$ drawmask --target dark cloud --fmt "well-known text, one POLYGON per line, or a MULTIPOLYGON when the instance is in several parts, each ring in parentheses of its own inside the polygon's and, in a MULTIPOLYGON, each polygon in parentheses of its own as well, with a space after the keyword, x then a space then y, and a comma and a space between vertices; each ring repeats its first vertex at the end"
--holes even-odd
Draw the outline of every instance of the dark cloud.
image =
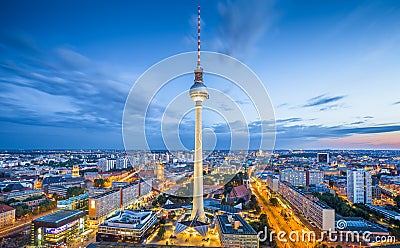
MULTIPOLYGON (((303 107, 311 107, 323 105, 328 104, 339 101, 340 100, 346 97, 347 96, 338 96, 330 97, 324 94, 316 97, 312 98, 307 101, 307 104, 303 105, 303 107)), ((331 108, 337 107, 339 105, 331 105, 331 108)), ((326 108, 322 108, 321 110, 325 110, 330 108, 324 107, 326 108)))
POLYGON ((124 81, 118 77, 118 73, 108 71, 98 64, 78 52, 66 47, 42 50, 24 36, 14 36, 7 39, 3 37, 0 41, 4 46, 7 55, 0 58, 0 80, 2 87, 0 94, 0 99, 2 103, 0 107, 0 120, 28 125, 63 127, 92 128, 117 128, 121 126, 121 118, 126 97, 130 88, 130 83, 124 81))

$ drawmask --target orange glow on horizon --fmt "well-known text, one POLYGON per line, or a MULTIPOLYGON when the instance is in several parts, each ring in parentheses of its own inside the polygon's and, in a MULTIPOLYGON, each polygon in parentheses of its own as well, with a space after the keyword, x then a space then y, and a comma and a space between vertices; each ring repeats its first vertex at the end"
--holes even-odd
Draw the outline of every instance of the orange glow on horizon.
POLYGON ((338 138, 322 139, 322 142, 327 145, 332 147, 349 148, 357 148, 380 149, 400 149, 400 130, 395 132, 382 133, 370 134, 356 134, 342 138, 338 138))

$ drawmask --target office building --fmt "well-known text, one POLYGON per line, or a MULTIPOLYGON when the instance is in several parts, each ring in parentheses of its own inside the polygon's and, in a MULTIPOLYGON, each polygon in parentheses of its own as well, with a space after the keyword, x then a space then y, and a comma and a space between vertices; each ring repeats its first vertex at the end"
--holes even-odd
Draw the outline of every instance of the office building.
POLYGON ((89 217, 92 224, 97 224, 101 222, 109 215, 118 209, 122 209, 128 206, 134 202, 138 197, 143 196, 151 192, 152 187, 148 184, 152 181, 150 180, 146 181, 141 179, 137 182, 113 189, 113 190, 98 194, 90 194, 89 201, 89 217))
POLYGON ((240 215, 236 214, 225 214, 221 215, 217 215, 217 221, 216 225, 219 237, 222 247, 252 248, 259 248, 259 243, 257 233, 240 215))
POLYGON ((327 163, 325 164, 329 163, 329 153, 317 153, 317 162, 320 163, 327 163))
POLYGON ((80 210, 59 210, 59 211, 49 214, 39 218, 32 221, 31 228, 31 245, 37 247, 60 247, 66 243, 76 239, 77 236, 84 232, 84 212, 80 210))
POLYGON ((301 213, 319 228, 319 229, 324 230, 335 229, 335 210, 326 205, 321 202, 316 198, 305 194, 300 190, 296 188, 288 183, 280 183, 279 187, 279 191, 283 198, 285 198, 291 205, 294 208, 301 213))
POLYGON ((97 238, 96 236, 97 241, 116 241, 120 240, 124 241, 139 242, 146 237, 151 233, 155 231, 155 226, 157 222, 157 216, 156 212, 150 211, 129 210, 125 210, 120 212, 116 215, 107 219, 103 224, 99 225, 98 229, 97 238))
POLYGON ((0 228, 10 225, 12 225, 15 221, 15 210, 14 208, 4 204, 0 204, 0 228))
POLYGON ((347 198, 351 203, 355 203, 372 204, 372 181, 370 172, 363 169, 351 169, 347 171, 347 198))
POLYGON ((93 224, 97 224, 103 220, 110 214, 121 206, 121 195, 120 190, 116 189, 118 190, 114 190, 89 198, 89 215, 90 223, 93 224))

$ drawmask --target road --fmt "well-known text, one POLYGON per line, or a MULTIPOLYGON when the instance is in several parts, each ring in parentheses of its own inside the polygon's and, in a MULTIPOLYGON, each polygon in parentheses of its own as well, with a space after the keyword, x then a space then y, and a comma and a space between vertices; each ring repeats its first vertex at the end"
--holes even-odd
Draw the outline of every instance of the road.
POLYGON ((302 242, 302 230, 309 232, 309 230, 294 214, 286 219, 280 214, 284 208, 280 205, 276 206, 272 206, 268 201, 266 195, 270 192, 261 184, 256 182, 252 182, 251 185, 252 192, 254 193, 258 200, 259 205, 263 213, 267 215, 269 224, 276 234, 282 231, 287 234, 283 238, 287 240, 287 242, 279 240, 275 235, 274 239, 279 247, 305 248, 311 247, 315 246, 310 242, 302 242), (300 242, 289 240, 289 233, 297 232, 299 236, 300 242), (266 193, 261 193, 264 191, 266 193))
POLYGON ((5 237, 5 236, 13 234, 31 225, 31 222, 35 219, 39 218, 43 216, 51 213, 55 211, 56 210, 52 210, 45 212, 38 215, 32 216, 30 219, 17 221, 11 226, 9 226, 5 227, 0 230, 0 237, 5 237))

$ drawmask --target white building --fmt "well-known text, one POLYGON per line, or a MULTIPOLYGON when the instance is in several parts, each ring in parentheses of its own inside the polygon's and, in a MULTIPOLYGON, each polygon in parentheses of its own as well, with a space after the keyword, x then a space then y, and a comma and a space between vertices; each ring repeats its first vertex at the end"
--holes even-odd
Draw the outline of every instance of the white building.
POLYGON ((273 192, 277 192, 279 189, 279 179, 273 175, 269 175, 266 180, 267 182, 268 188, 273 192))
POLYGON ((321 230, 334 230, 335 226, 335 210, 319 201, 318 199, 310 195, 305 195, 303 192, 289 184, 285 183, 280 183, 279 188, 279 192, 291 205, 294 208, 301 213, 312 222, 321 230))
POLYGON ((116 160, 114 159, 104 158, 100 158, 98 162, 98 171, 101 172, 109 171, 115 168, 116 162, 116 160))
POLYGON ((348 200, 352 203, 356 203, 371 204, 372 202, 372 181, 370 172, 363 169, 352 169, 347 171, 347 196, 348 200))
POLYGON ((116 162, 116 168, 119 169, 126 169, 128 166, 128 158, 126 157, 121 157, 117 159, 116 162))
POLYGON ((280 181, 285 182, 287 182, 293 185, 294 186, 306 186, 306 171, 302 170, 295 170, 291 168, 287 168, 289 169, 284 169, 279 171, 279 177, 280 181))
POLYGON ((134 242, 138 242, 144 237, 148 234, 154 232, 155 225, 157 221, 157 213, 152 211, 125 210, 116 215, 106 220, 103 224, 99 225, 98 230, 98 238, 101 240, 109 241, 113 240, 116 236, 125 240, 133 241, 134 242))
POLYGON ((307 170, 306 173, 306 177, 307 185, 315 185, 323 183, 324 175, 323 171, 317 170, 307 170))

